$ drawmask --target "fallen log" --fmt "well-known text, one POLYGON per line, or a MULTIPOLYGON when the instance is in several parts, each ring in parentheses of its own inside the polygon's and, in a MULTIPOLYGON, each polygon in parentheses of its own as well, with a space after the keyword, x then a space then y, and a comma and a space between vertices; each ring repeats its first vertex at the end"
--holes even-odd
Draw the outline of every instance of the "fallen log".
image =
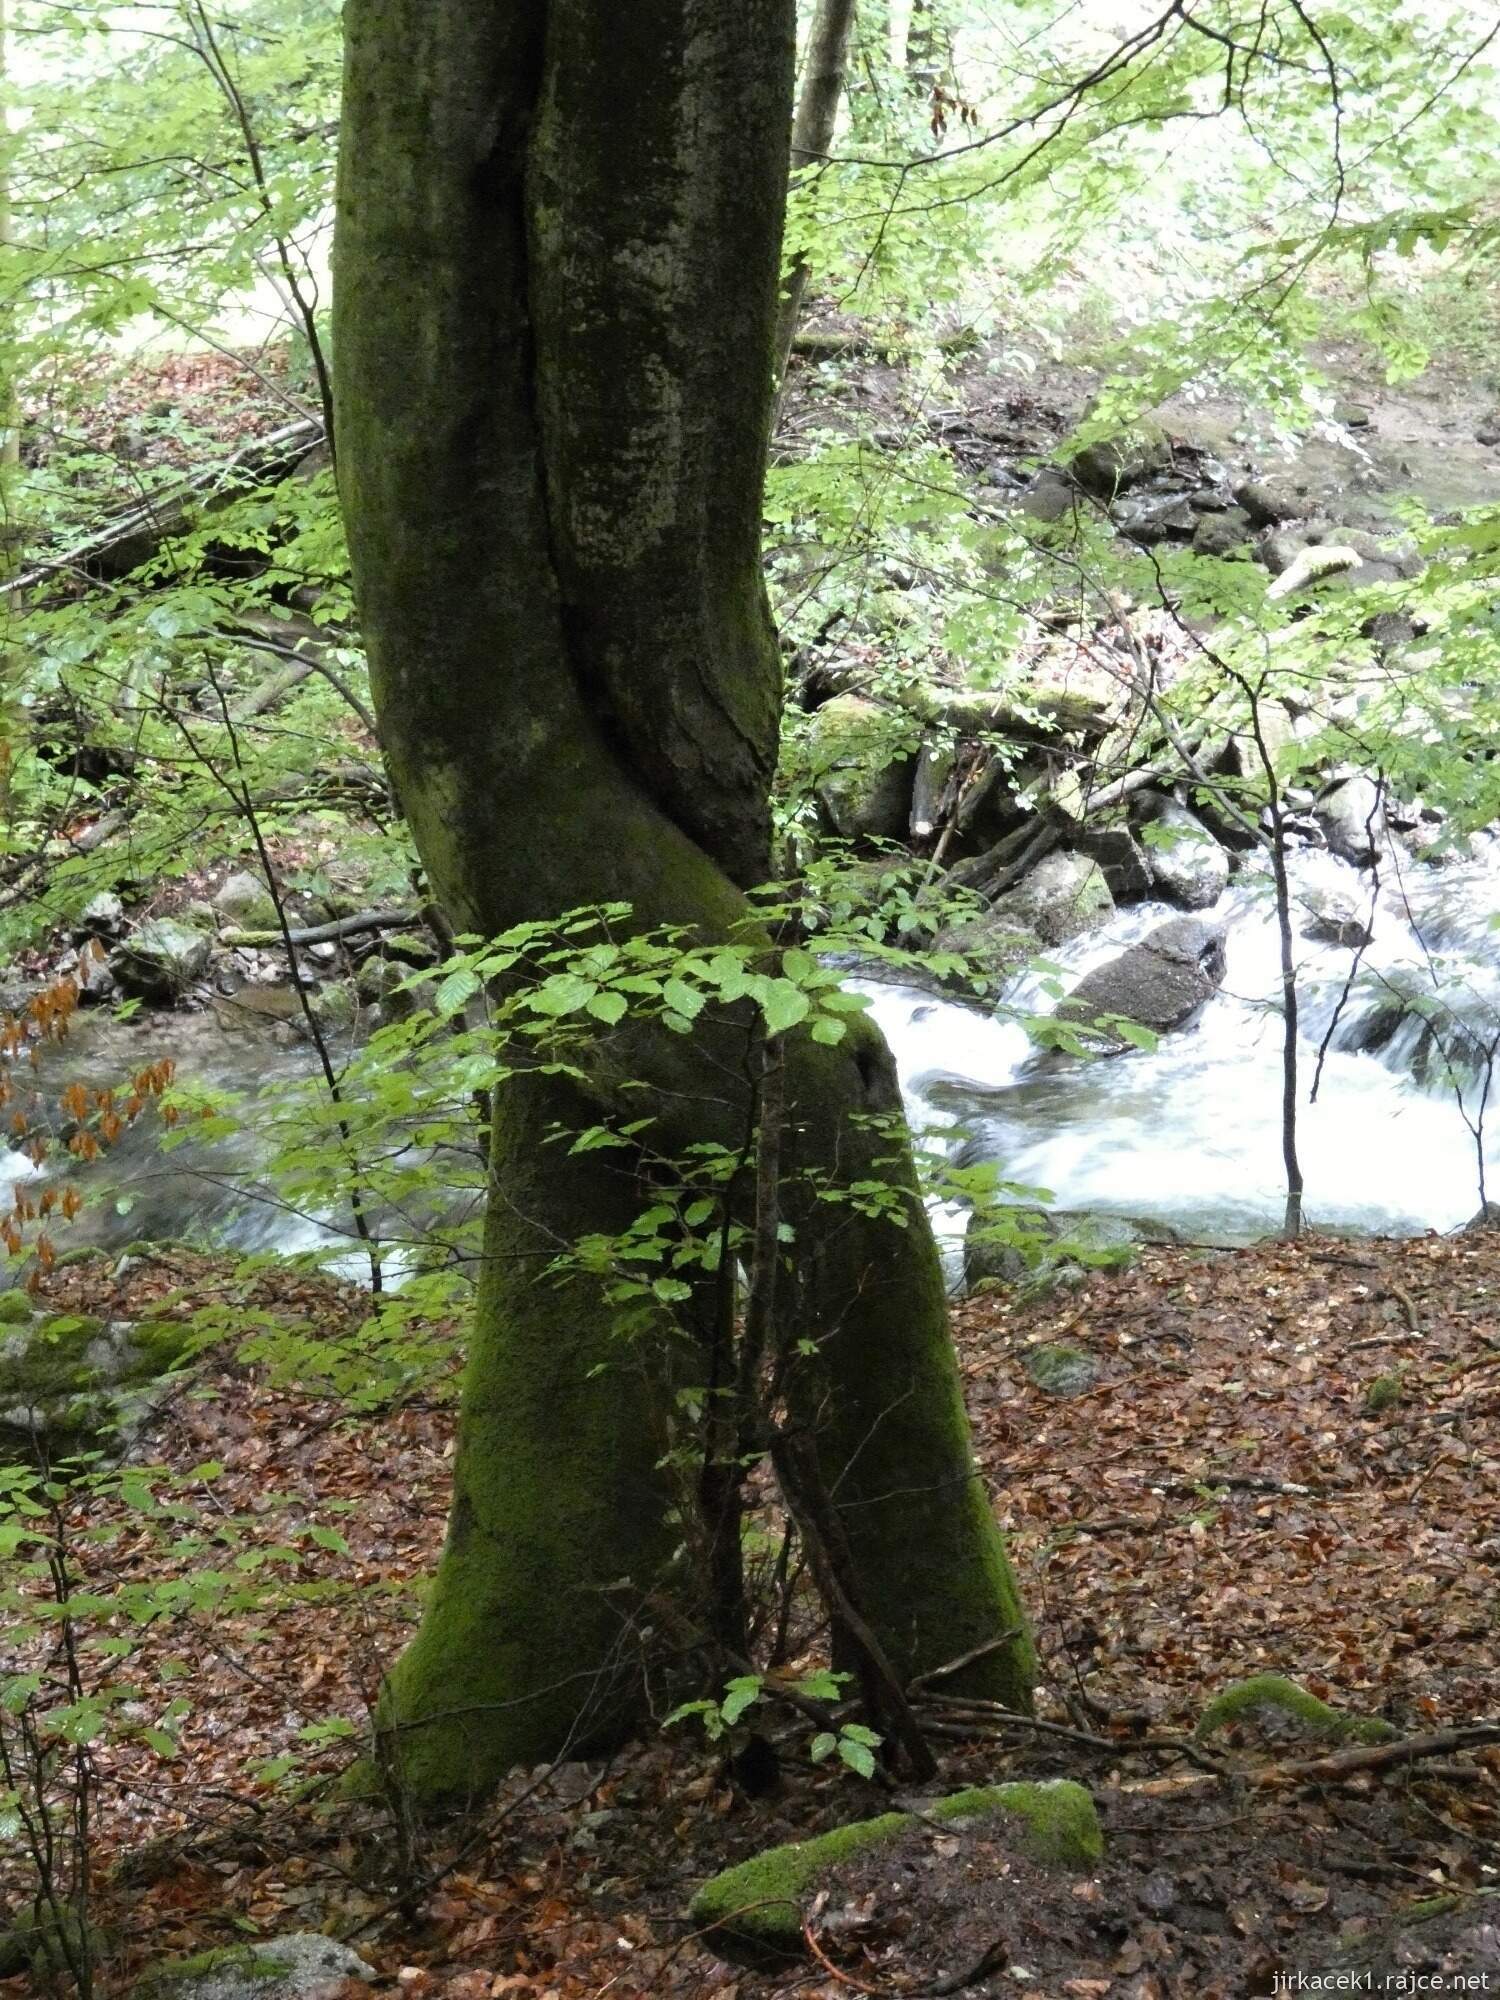
POLYGON ((70 572, 105 581, 123 576, 150 558, 166 539, 191 527, 195 521, 230 504, 244 488, 282 478, 323 442, 323 428, 317 419, 301 419, 244 446, 221 463, 183 477, 114 514, 96 530, 57 555, 36 562, 0 586, 0 596, 20 593, 70 572))
POLYGON ((263 948, 285 946, 288 941, 297 948, 368 933, 409 927, 421 921, 420 913, 410 910, 369 910, 321 924, 288 929, 285 934, 279 929, 225 929, 219 933, 219 943, 234 948, 263 948))

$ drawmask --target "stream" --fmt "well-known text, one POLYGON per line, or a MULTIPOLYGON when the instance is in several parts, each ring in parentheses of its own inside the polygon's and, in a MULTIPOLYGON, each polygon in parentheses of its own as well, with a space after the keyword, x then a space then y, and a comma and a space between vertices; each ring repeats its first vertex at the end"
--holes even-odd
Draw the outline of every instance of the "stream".
MULTIPOLYGON (((980 1008, 891 983, 854 979, 894 1049, 913 1126, 951 1160, 997 1162, 1007 1180, 1050 1192, 1058 1207, 1136 1218, 1205 1242, 1244 1242, 1278 1228, 1282 1218, 1280 968, 1270 877, 1245 870, 1211 913, 1227 930, 1227 977, 1194 1026, 1162 1037, 1155 1049, 1088 1061, 1056 1056, 1040 1061, 1021 1017, 1048 1014, 1076 980, 1179 913, 1161 902, 1129 906, 1102 928, 1048 955, 1057 975, 1028 970, 997 1008, 980 1008)), ((1480 840, 1471 858, 1441 866, 1388 860, 1379 882, 1319 849, 1289 857, 1298 925, 1316 898, 1373 913, 1373 935, 1347 998, 1353 951, 1297 936, 1301 1048, 1298 1130, 1310 1227, 1349 1234, 1410 1234, 1461 1226, 1480 1206, 1474 1141, 1455 1098, 1455 1076, 1471 1119, 1482 1107, 1486 1050, 1500 1035, 1500 843, 1480 840), (1320 1046, 1332 1025, 1315 1103, 1309 1101, 1320 1046)), ((83 1168, 55 1147, 41 1178, 22 1151, 0 1151, 0 1202, 19 1181, 73 1180, 86 1202, 77 1220, 54 1230, 58 1251, 169 1239, 249 1250, 335 1252, 336 1268, 358 1278, 367 1268, 345 1218, 290 1213, 264 1184, 265 1144, 253 1119, 161 1149, 157 1122, 149 1115, 100 1160, 83 1168)), ((18 1105, 31 1122, 58 1124, 57 1099, 68 1082, 113 1085, 167 1053, 184 1080, 256 1098, 313 1075, 316 1057, 288 1028, 228 1002, 197 1013, 148 1015, 128 1024, 101 1012, 80 1016, 68 1041, 16 1075, 18 1105)), ((952 1262, 965 1215, 940 1208, 935 1216, 952 1262)))
MULTIPOLYGON (((1194 1026, 1162 1037, 1155 1048, 1088 1062, 1055 1056, 1042 1064, 1018 1015, 1051 1013, 1062 990, 1178 912, 1161 902, 1130 906, 1106 927, 1048 955, 1061 980, 1028 972, 993 1013, 895 985, 857 980, 896 1055, 912 1125, 953 1160, 997 1162, 1008 1180, 1049 1191, 1060 1208, 1139 1218, 1208 1242, 1246 1241, 1281 1227, 1285 1195, 1281 1153, 1282 1032, 1279 945, 1270 877, 1241 874, 1210 913, 1227 926, 1227 977, 1194 1026)), ((1487 845, 1476 858, 1444 867, 1406 864, 1380 885, 1369 944, 1349 998, 1340 1006, 1354 954, 1349 948, 1296 937, 1301 1044, 1297 1127, 1309 1227, 1340 1233, 1406 1235, 1461 1226, 1479 1207, 1476 1147, 1455 1097, 1455 1078, 1473 1119, 1484 1095, 1484 1047, 1500 1035, 1500 937, 1490 917, 1500 906, 1500 846, 1487 845), (1314 1104, 1309 1101, 1320 1045, 1333 1027, 1314 1104)), ((1323 851, 1290 856, 1293 894, 1341 893, 1369 911, 1372 879, 1323 851)), ((938 1214, 944 1236, 962 1231, 961 1213, 938 1214)))

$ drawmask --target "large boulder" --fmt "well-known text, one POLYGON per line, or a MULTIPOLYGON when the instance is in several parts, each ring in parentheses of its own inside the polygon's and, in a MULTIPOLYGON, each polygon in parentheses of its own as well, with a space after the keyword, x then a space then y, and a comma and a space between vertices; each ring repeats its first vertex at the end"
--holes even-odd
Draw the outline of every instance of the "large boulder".
POLYGON ((234 927, 250 930, 275 930, 278 923, 277 907, 262 876, 248 869, 230 874, 212 898, 212 907, 217 917, 234 927))
POLYGON ((1145 793, 1138 808, 1142 843, 1154 885, 1165 899, 1192 911, 1210 908, 1228 885, 1230 870, 1228 855, 1198 817, 1174 799, 1145 793))
POLYGON ((915 760, 911 748, 911 721, 857 694, 840 694, 823 704, 812 718, 810 752, 817 800, 833 832, 849 840, 904 838, 908 832, 915 760))
POLYGON ((1117 904, 1143 900, 1150 894, 1152 883, 1150 866, 1138 842, 1126 826, 1084 829, 1077 837, 1077 849, 1099 863, 1112 896, 1117 904))
MULTIPOLYGON (((1224 927, 1208 919, 1183 916, 1161 925, 1117 957, 1086 975, 1059 1006, 1058 1016, 1089 1027, 1101 1017, 1118 1017, 1161 1034, 1191 1025, 1222 984, 1226 967, 1224 927)), ((1103 1053, 1117 1053, 1133 1046, 1127 1038, 1101 1027, 1095 1031, 1103 1053)))
POLYGON ((206 969, 210 954, 210 940, 205 934, 173 918, 159 917, 146 920, 116 948, 108 963, 117 983, 126 993, 150 1001, 169 1004, 180 1000, 206 969))
POLYGON ((125 1445, 162 1394, 162 1380, 183 1359, 190 1343, 190 1332, 177 1322, 105 1322, 86 1314, 47 1314, 34 1310, 23 1292, 11 1291, 0 1297, 0 1448, 53 1459, 82 1449, 125 1445))
POLYGON ((1076 453, 1068 463, 1068 470, 1080 486, 1095 496, 1108 500, 1172 464, 1170 442, 1160 427, 1148 422, 1138 426, 1134 432, 1096 441, 1076 453))
POLYGON ((1332 852, 1357 866, 1368 866, 1378 859, 1385 846, 1385 817, 1381 791, 1373 779, 1358 774, 1336 785, 1315 803, 1314 815, 1332 852))
POLYGON ((964 1276, 969 1290, 985 1282, 1044 1284, 1066 1265, 1104 1267, 1129 1263, 1139 1243, 1176 1239, 1168 1226, 1125 1216, 1088 1211, 1042 1210, 1016 1203, 972 1211, 964 1238, 964 1276))
POLYGON ((992 906, 994 922, 1014 932, 1030 932, 1045 946, 1058 946, 1106 922, 1114 913, 1114 903, 1102 865, 1085 854, 1061 849, 1046 856, 1013 888, 997 897, 992 906))

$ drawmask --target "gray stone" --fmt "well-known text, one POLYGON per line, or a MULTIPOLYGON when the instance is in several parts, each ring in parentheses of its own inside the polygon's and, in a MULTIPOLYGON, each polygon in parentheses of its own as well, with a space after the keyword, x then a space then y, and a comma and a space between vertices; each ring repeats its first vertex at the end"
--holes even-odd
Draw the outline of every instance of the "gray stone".
POLYGON ((1015 932, 1033 932, 1043 945, 1058 946, 1107 921, 1114 911, 1114 903, 1102 866, 1086 855, 1062 849, 1046 856, 1017 885, 994 899, 992 917, 1015 932))
POLYGON ((105 891, 94 896, 82 911, 73 933, 74 943, 81 943, 90 938, 111 939, 119 937, 125 928, 125 912, 122 898, 113 892, 105 891))
POLYGON ((824 704, 813 716, 810 749, 817 798, 832 831, 847 839, 900 839, 906 835, 909 822, 914 764, 909 741, 909 722, 861 696, 843 693, 824 704))
POLYGON ((1230 871, 1228 855, 1194 813, 1173 799, 1150 793, 1140 795, 1137 807, 1140 816, 1142 843, 1152 880, 1164 898, 1192 911, 1210 908, 1227 887, 1230 871))
POLYGON ((1192 539, 1200 525, 1199 517, 1185 492, 1141 496, 1132 495, 1118 503, 1112 511, 1121 535, 1143 547, 1154 547, 1166 541, 1192 539))
POLYGON ((1164 434, 1154 426, 1143 426, 1135 436, 1123 436, 1099 441, 1087 446, 1073 457, 1068 468, 1075 480, 1090 493, 1107 500, 1171 464, 1171 448, 1164 434))
POLYGON ((10 1308, 0 1335, 0 1450, 13 1448, 50 1457, 85 1448, 126 1444, 163 1393, 162 1381, 184 1356, 190 1340, 188 1329, 170 1321, 104 1322, 84 1314, 21 1317, 10 1308))
POLYGON ((1099 1366, 1085 1351, 1058 1343, 1046 1343, 1026 1349, 1022 1364, 1028 1379, 1037 1387, 1048 1393, 1066 1397, 1083 1393, 1098 1380, 1099 1366))
POLYGON ((1302 937, 1355 950, 1367 946, 1372 940, 1368 909, 1349 887, 1333 883, 1312 883, 1294 890, 1294 901, 1299 914, 1299 929, 1302 937))
POLYGON ((1041 470, 1019 502, 1021 511, 1029 518, 1043 525, 1052 525, 1067 517, 1078 503, 1078 491, 1073 482, 1057 468, 1047 467, 1041 470))
POLYGON ((1357 866, 1367 866, 1377 859, 1385 845, 1384 814, 1379 786, 1369 777, 1359 775, 1347 779, 1323 795, 1314 808, 1315 817, 1331 851, 1357 866))
POLYGON ((971 1214, 964 1237, 965 1284, 971 1288, 987 1280, 1044 1284, 1065 1266, 1122 1264, 1129 1261, 1134 1250, 1141 1242, 1177 1240, 1171 1228, 1132 1217, 1086 1211, 1049 1211, 1017 1205, 1004 1205, 971 1214))
POLYGON ((1309 520, 1316 510, 1313 500, 1283 481, 1250 479, 1237 486, 1233 494, 1238 506, 1257 527, 1274 526, 1285 522, 1309 520))
POLYGON ((207 967, 211 943, 205 935, 172 918, 160 917, 149 919, 119 945, 110 958, 110 968, 122 989, 132 995, 157 1002, 177 1002, 207 967))
POLYGON ((1192 546, 1195 552, 1220 559, 1226 559, 1247 548, 1251 538, 1249 517, 1239 508, 1230 508, 1222 512, 1204 514, 1198 521, 1193 535, 1192 546))
POLYGON ((164 1964, 147 1973, 131 1990, 130 2000, 339 2000, 344 1981, 370 1982, 375 1976, 373 1968, 346 1944, 320 1934, 308 1932, 237 1945, 164 1964))
POLYGON ((226 879, 212 899, 212 908, 216 915, 233 926, 253 930, 274 930, 278 923, 276 904, 261 876, 248 870, 234 873, 226 879))
POLYGON ((1076 837, 1077 849, 1099 863, 1116 904, 1142 900, 1151 892, 1152 878, 1147 857, 1127 827, 1086 829, 1076 837))
MULTIPOLYGON (((1210 919, 1184 916, 1160 925, 1137 944, 1085 976, 1058 1008, 1059 1017, 1089 1025, 1102 1016, 1117 1016, 1161 1034, 1191 1025, 1222 984, 1225 968, 1225 927, 1210 919)), ((1092 1031, 1104 1054, 1122 1052, 1134 1045, 1103 1027, 1092 1031)))

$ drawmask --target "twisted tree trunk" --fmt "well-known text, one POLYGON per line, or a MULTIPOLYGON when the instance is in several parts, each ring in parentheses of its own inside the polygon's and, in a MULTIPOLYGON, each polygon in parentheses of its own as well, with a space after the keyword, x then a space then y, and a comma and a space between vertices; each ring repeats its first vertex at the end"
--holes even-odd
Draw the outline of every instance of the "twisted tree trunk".
MULTIPOLYGON (((423 861, 457 928, 487 934, 593 902, 628 902, 641 926, 676 923, 708 938, 744 934, 747 888, 766 874, 781 674, 758 558, 791 79, 793 0, 657 0, 623 11, 602 0, 348 0, 335 300, 341 488, 382 740, 423 861)), ((619 1230, 643 1204, 619 1152, 573 1158, 542 1135, 599 1118, 583 1087, 537 1077, 502 1090, 496 1110, 485 1265, 469 1355, 448 1543, 422 1628, 391 1678, 384 1711, 411 1792, 440 1798, 479 1790, 512 1764, 590 1750, 620 1733, 640 1695, 629 1617, 669 1565, 676 1544, 662 1459, 669 1349, 692 1334, 663 1313, 659 1342, 620 1339, 595 1278, 542 1274, 582 1233, 619 1230)), ((842 1184, 877 1175, 904 1190, 904 1228, 805 1197, 791 1201, 807 1335, 822 1351, 817 1437, 826 1483, 846 1520, 866 1614, 900 1672, 915 1674, 1021 1623, 999 1539, 970 1458, 939 1268, 906 1153, 858 1115, 900 1113, 892 1066, 878 1034, 863 1027, 834 1049, 788 1038, 788 1138, 797 1163, 842 1184)), ((658 1151, 743 1132, 746 1084, 727 1027, 687 1038, 624 1024, 616 1071, 639 1088, 604 1104, 652 1110, 658 1151)), ((1030 1649, 1020 1637, 974 1670, 969 1688, 1014 1702, 1028 1696, 1030 1649)))

